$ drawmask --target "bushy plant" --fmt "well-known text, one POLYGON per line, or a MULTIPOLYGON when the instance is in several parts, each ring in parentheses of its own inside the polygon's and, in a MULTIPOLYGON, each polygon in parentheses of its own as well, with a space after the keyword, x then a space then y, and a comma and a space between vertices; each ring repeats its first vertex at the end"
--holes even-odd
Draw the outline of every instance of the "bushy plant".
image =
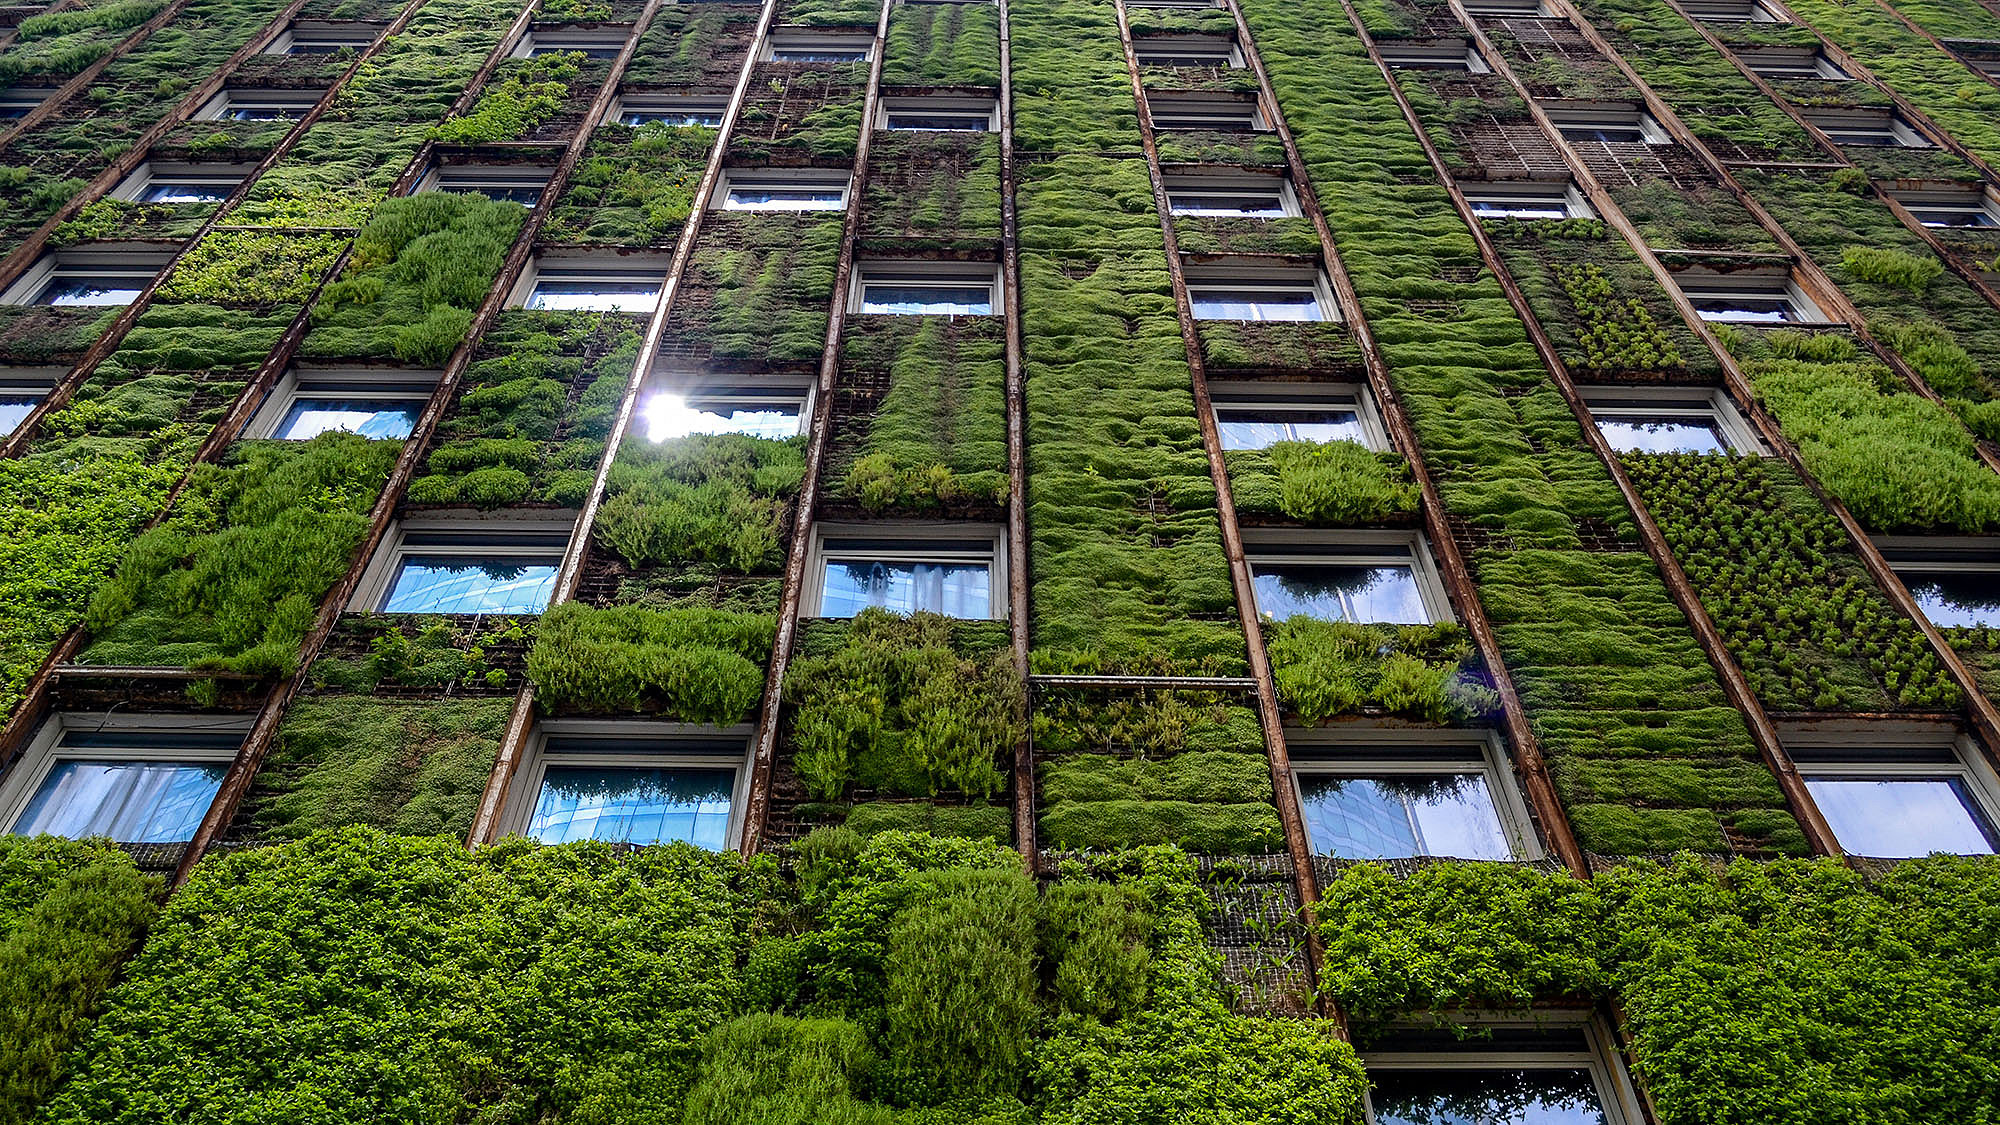
POLYGON ((1284 440, 1261 450, 1231 450, 1226 453, 1235 504, 1239 511, 1276 514, 1317 526, 1348 526, 1379 523, 1414 516, 1418 509, 1420 494, 1410 475, 1407 459, 1396 453, 1377 453, 1354 441, 1310 442, 1284 440))
POLYGON ((1034 881, 1020 868, 937 872, 922 879, 888 934, 885 1020, 894 1080, 908 1101, 936 1101, 939 1095, 983 1097, 1017 1092, 1027 1063, 1030 1032, 1038 1016, 1037 929, 1040 903, 1034 881))
POLYGON ((214 231, 186 251, 158 293, 161 300, 253 307, 304 303, 333 264, 344 242, 340 237, 284 231, 214 231))
POLYGON ((739 434, 690 435, 659 442, 632 440, 621 445, 593 533, 631 567, 707 563, 743 573, 774 573, 782 563, 782 538, 788 522, 789 503, 805 476, 803 439, 774 440, 739 434))
POLYGON ((1488 716, 1498 707, 1498 696, 1479 670, 1471 642, 1463 627, 1456 624, 1401 626, 1324 621, 1296 616, 1266 628, 1274 678, 1282 700, 1304 721, 1311 723, 1376 707, 1393 714, 1429 722, 1469 722, 1488 716))
POLYGON ((854 1023, 839 1018, 799 1019, 759 1012, 737 1018, 713 1031, 705 1044, 703 1061, 680 1121, 685 1125, 891 1125, 895 1115, 891 1110, 857 1100, 856 1091, 876 1057, 864 1031, 854 1023))
POLYGON ((1143 899, 1131 889, 1098 881, 1067 880, 1049 886, 1042 904, 1042 942, 1051 967, 1050 992, 1062 1010, 1110 1022, 1140 1009, 1146 998, 1151 952, 1148 940, 1155 923, 1143 899))
POLYGON ((628 712, 650 703, 649 710, 688 721, 726 725, 741 720, 760 699, 776 623, 767 615, 700 608, 656 610, 634 605, 597 609, 573 601, 553 607, 541 617, 534 645, 527 656, 527 672, 545 708, 628 712))
POLYGON ((1849 277, 1862 281, 1893 286, 1915 292, 1921 291, 1944 272, 1944 264, 1934 257, 1919 257, 1896 249, 1851 246, 1842 251, 1842 266, 1849 277))
POLYGON ((1556 273, 1564 291, 1583 326, 1577 337, 1585 366, 1602 371, 1643 371, 1682 367, 1685 362, 1677 347, 1642 302, 1635 298, 1618 296, 1602 269, 1589 263, 1557 269, 1556 273))
POLYGON ((482 144, 519 140, 560 111, 573 80, 581 73, 582 52, 563 51, 537 55, 522 62, 487 86, 469 114, 444 120, 430 130, 430 139, 451 144, 482 144))

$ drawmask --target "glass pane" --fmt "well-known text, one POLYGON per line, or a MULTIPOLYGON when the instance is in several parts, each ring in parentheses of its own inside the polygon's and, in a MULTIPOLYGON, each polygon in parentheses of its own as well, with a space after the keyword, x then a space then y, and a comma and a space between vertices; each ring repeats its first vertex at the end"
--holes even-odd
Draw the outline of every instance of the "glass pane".
POLYGON ((1317 296, 1311 289, 1283 290, 1237 289, 1191 289, 1190 297, 1195 317, 1199 319, 1222 319, 1260 321, 1319 321, 1325 318, 1317 296))
POLYGON ((1603 1125, 1607 1120, 1588 1068, 1552 1068, 1415 1070, 1376 1068, 1368 1072, 1373 1088, 1371 1096, 1378 1125, 1603 1125))
POLYGON ((634 127, 651 124, 681 127, 720 127, 723 114, 717 111, 699 110, 676 111, 672 110, 635 110, 623 113, 619 119, 622 124, 634 127))
POLYGON ((1474 772, 1426 774, 1392 774, 1370 779, 1300 774, 1303 812, 1314 853, 1350 859, 1402 858, 1420 855, 1503 861, 1513 856, 1484 774, 1474 772))
POLYGON ((1614 126, 1566 125, 1559 128, 1565 138, 1578 141, 1595 141, 1611 143, 1638 143, 1643 141, 1643 134, 1637 126, 1614 126))
POLYGON ((1350 409, 1259 409, 1217 408, 1218 426, 1223 449, 1264 449, 1280 441, 1327 442, 1341 440, 1365 443, 1358 412, 1350 409))
POLYGON ((1899 141, 1891 131, 1879 131, 1836 129, 1826 129, 1827 136, 1837 144, 1849 146, 1888 147, 1899 145, 1899 141))
POLYGON ((517 203, 526 206, 533 206, 538 202, 546 185, 539 183, 525 183, 507 184, 474 180, 456 180, 440 179, 437 191, 482 195, 496 201, 517 203))
POLYGON ((960 115, 940 113, 905 112, 893 112, 888 115, 888 129, 896 131, 967 131, 984 132, 989 130, 990 114, 968 114, 960 115))
POLYGON ((1597 419, 1597 428, 1613 448, 1621 452, 1664 453, 1726 453, 1729 448, 1718 423, 1712 416, 1689 415, 1645 417, 1628 416, 1597 419))
POLYGON ((1998 225, 1992 214, 1981 208, 1970 208, 1938 207, 1910 207, 1910 212, 1926 227, 1992 227, 1998 225))
POLYGON ((1276 218, 1283 217, 1285 213, 1279 195, 1255 193, 1235 194, 1212 194, 1182 193, 1171 196, 1172 213, 1176 215, 1276 218))
POLYGON ((2000 626, 2000 571, 1968 571, 1920 573, 1906 576, 1905 582, 1928 619, 1938 627, 2000 626))
POLYGON ((990 567, 987 563, 935 563, 892 561, 827 561, 819 617, 850 617, 871 606, 901 613, 928 611, 958 618, 986 619, 991 614, 990 567))
POLYGON ((537 281, 525 305, 529 309, 560 311, 598 311, 651 312, 659 294, 659 283, 635 281, 564 281, 545 278, 537 281))
POLYGON ((844 206, 844 190, 838 187, 763 187, 746 186, 731 188, 724 199, 724 209, 801 211, 812 210, 838 210, 844 206))
POLYGON ((142 196, 142 201, 162 203, 194 203, 219 202, 226 198, 230 188, 224 185, 189 182, 154 182, 149 185, 142 196))
POLYGON ((301 117, 304 112, 304 107, 275 105, 237 105, 230 108, 223 116, 228 119, 243 121, 259 121, 292 120, 301 117))
POLYGON ((866 59, 866 51, 861 49, 818 48, 778 48, 773 51, 774 61, 801 62, 845 62, 862 61, 866 59))
POLYGON ((410 436, 422 405, 417 403, 368 400, 298 399, 291 406, 275 435, 279 439, 306 440, 328 431, 352 432, 371 439, 402 439, 410 436))
POLYGON ((718 852, 725 848, 735 771, 724 769, 551 767, 547 771, 527 835, 548 844, 588 839, 644 845, 681 841, 718 852))
POLYGON ((1788 298, 1747 296, 1707 297, 1689 294, 1693 304, 1702 319, 1715 322, 1776 323, 1790 322, 1796 318, 1788 298))
POLYGON ((72 838, 104 835, 121 842, 174 842, 191 840, 220 787, 227 765, 223 763, 59 760, 36 793, 12 831, 23 836, 44 833, 72 838))
POLYGON ((38 303, 58 307, 108 307, 129 305, 137 299, 144 286, 144 280, 132 277, 111 275, 107 276, 59 277, 48 284, 41 293, 38 303))
POLYGON ((988 315, 992 313, 990 286, 889 284, 866 284, 863 290, 862 313, 914 315, 988 315))
POLYGON ((29 414, 39 399, 33 396, 0 396, 0 436, 11 434, 29 414))
POLYGON ((1957 777, 1840 778, 1808 777, 1807 786, 1843 848, 1851 854, 1883 858, 1912 858, 1936 852, 1973 855, 1994 853, 1996 840, 1992 829, 1978 808, 1964 780, 1957 777))
POLYGON ((1258 610, 1263 616, 1280 620, 1299 615, 1321 620, 1372 623, 1421 624, 1431 621, 1422 601, 1412 567, 1407 564, 1376 565, 1358 564, 1255 564, 1253 583, 1258 610))
POLYGON ((1524 199, 1514 200, 1481 200, 1475 199, 1470 201, 1475 214, 1481 217, 1531 219, 1565 219, 1569 217, 1569 210, 1566 202, 1559 200, 1524 199))
POLYGON ((697 434, 739 433, 771 439, 785 439, 799 434, 800 404, 770 403, 732 403, 725 401, 690 401, 678 395, 660 394, 648 400, 644 408, 648 437, 655 441, 697 434))
POLYGON ((539 613, 546 607, 553 590, 557 566, 554 561, 532 558, 475 559, 463 556, 406 556, 381 608, 382 612, 481 613, 539 613))

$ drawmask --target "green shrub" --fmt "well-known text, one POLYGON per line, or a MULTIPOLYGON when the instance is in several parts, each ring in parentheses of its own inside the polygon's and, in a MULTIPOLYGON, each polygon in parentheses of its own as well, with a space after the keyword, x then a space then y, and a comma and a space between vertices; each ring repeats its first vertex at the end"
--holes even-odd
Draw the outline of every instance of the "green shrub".
POLYGON ((529 640, 533 621, 502 618, 483 629, 461 628, 446 617, 389 613, 365 618, 349 613, 343 620, 343 626, 360 621, 359 628, 374 631, 365 657, 354 659, 323 655, 311 668, 310 679, 315 686, 369 694, 383 684, 451 689, 452 684, 486 684, 497 675, 503 683, 507 672, 490 664, 486 647, 499 643, 529 640))
POLYGON ((1852 246, 1843 250, 1841 262, 1846 274, 1856 280, 1894 286, 1919 293, 1944 272, 1944 264, 1934 257, 1919 257, 1899 250, 1852 246))
POLYGON ((523 61, 485 88, 471 113, 445 120, 431 129, 430 139, 444 143, 470 145, 520 140, 561 111, 571 83, 581 72, 582 52, 562 52, 538 55, 523 61))
POLYGON ((1047 846, 1060 849, 1110 849, 1171 843, 1194 852, 1215 855, 1261 855, 1283 850, 1283 831, 1277 812, 1268 801, 1244 804, 1214 804, 1167 800, 1120 799, 1101 801, 1075 801, 1046 806, 1039 816, 1039 831, 1047 846))
POLYGON ((301 304, 310 296, 339 253, 345 241, 336 235, 309 236, 296 231, 214 231, 186 251, 158 292, 160 300, 172 302, 197 302, 239 307, 301 304))
POLYGON ((1054 969, 1049 990, 1062 1010, 1110 1023, 1141 1008, 1146 998, 1151 956, 1148 940, 1155 924, 1142 899, 1128 888, 1090 881, 1063 881, 1049 887, 1042 903, 1042 944, 1054 969))
POLYGON ((1038 1015, 1036 955, 1039 903, 1035 883, 1023 870, 1018 868, 939 872, 923 879, 892 925, 887 946, 886 1037, 895 1055, 890 1060, 897 1083, 912 1101, 937 1100, 937 1094, 981 1096, 1016 1093, 1027 1062, 1030 1032, 1038 1015))
POLYGON ((846 815, 843 826, 864 836, 893 831, 925 832, 936 836, 953 836, 1004 843, 1012 839, 1014 827, 1012 810, 1002 805, 951 806, 920 802, 871 801, 855 805, 846 815))
POLYGON ((708 1036, 700 1071, 680 1121, 684 1125, 891 1125, 895 1115, 889 1110, 857 1101, 854 1090, 875 1060, 864 1030, 843 1019, 796 1019, 756 1012, 724 1024, 708 1036))
POLYGON ((709 127, 649 124, 635 128, 605 123, 593 133, 582 161, 570 178, 542 233, 545 240, 651 246, 670 245, 694 208, 694 198, 717 132, 709 127))
POLYGON ((762 697, 764 672, 775 630, 774 620, 766 615, 697 608, 660 610, 631 606, 598 609, 572 602, 552 607, 540 620, 536 641, 527 658, 527 674, 546 708, 629 712, 649 703, 648 710, 688 721, 727 725, 741 720, 762 697))
POLYGON ((1498 696, 1479 673, 1472 645, 1463 627, 1453 624, 1402 626, 1331 622, 1297 617, 1267 627, 1267 643, 1280 698, 1308 724, 1374 707, 1404 717, 1431 722, 1469 722, 1485 717, 1498 708, 1498 696))
POLYGON ((742 573, 772 573, 781 567, 789 503, 804 477, 803 439, 773 440, 738 434, 685 436, 660 442, 627 441, 620 448, 594 530, 597 537, 631 567, 709 563, 742 573))
POLYGON ((1347 526, 1378 523, 1413 516, 1418 511, 1419 491, 1411 479, 1407 460, 1399 454, 1374 452, 1354 441, 1310 442, 1278 442, 1264 450, 1231 450, 1226 453, 1234 500, 1239 511, 1281 515, 1305 523, 1324 526, 1347 526))
POLYGON ((1600 371, 1643 371, 1682 367, 1685 362, 1676 345, 1639 299, 1619 296, 1602 269, 1592 263, 1555 270, 1562 287, 1583 326, 1577 339, 1585 366, 1600 371))

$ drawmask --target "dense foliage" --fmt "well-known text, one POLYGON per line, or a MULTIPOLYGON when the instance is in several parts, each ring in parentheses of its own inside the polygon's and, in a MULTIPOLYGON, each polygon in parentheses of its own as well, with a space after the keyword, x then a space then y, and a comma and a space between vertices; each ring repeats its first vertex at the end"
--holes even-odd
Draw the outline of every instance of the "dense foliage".
POLYGON ((612 467, 605 498, 592 532, 630 567, 707 564, 744 574, 777 572, 783 560, 783 538, 789 525, 790 503, 805 473, 803 439, 776 440, 737 434, 684 436, 659 442, 636 440, 623 444, 612 467))
POLYGON ((1400 626, 1321 621, 1299 616, 1266 627, 1274 679, 1285 706, 1309 723, 1370 709, 1429 722, 1465 722, 1480 719, 1498 708, 1498 696, 1479 674, 1471 640, 1458 624, 1400 626))
POLYGON ((544 706, 599 711, 632 711, 642 708, 659 715, 721 725, 740 721, 760 698, 775 625, 769 615, 704 608, 657 610, 635 605, 598 609, 570 601, 552 608, 541 618, 534 645, 527 657, 527 672, 544 706))

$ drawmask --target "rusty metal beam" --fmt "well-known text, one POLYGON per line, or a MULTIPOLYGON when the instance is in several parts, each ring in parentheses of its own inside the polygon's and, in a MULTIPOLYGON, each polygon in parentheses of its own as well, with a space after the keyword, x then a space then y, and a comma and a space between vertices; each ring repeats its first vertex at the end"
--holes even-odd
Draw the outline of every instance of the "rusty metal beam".
MULTIPOLYGON (((662 344, 681 281, 692 256, 712 196, 721 176, 724 158, 745 101, 754 65, 775 18, 776 0, 763 0, 759 20, 748 46, 694 196, 696 203, 676 240, 675 249, 605 443, 605 450, 559 566, 551 606, 570 600, 578 587, 595 517, 602 504, 617 451, 630 430, 639 397, 662 344)), ((535 702, 531 684, 517 693, 494 766, 468 834, 468 843, 475 846, 495 839, 508 787, 519 768, 532 732, 535 702)), ((595 120, 585 124, 594 130, 595 120)))
MULTIPOLYGON (((999 16, 999 90, 1002 263, 1002 292, 1005 321, 1005 410, 1010 488, 1007 511, 1009 624, 1014 667, 1025 686, 1030 673, 1030 604, 1028 542, 1024 328, 1022 322, 1016 162, 1012 124, 1011 27, 1008 0, 996 0, 999 16)), ((1036 786, 1030 700, 1024 690, 1016 713, 1023 732, 1016 744, 1012 769, 1015 840, 1030 871, 1036 870, 1038 851, 1034 799, 1036 786)))

